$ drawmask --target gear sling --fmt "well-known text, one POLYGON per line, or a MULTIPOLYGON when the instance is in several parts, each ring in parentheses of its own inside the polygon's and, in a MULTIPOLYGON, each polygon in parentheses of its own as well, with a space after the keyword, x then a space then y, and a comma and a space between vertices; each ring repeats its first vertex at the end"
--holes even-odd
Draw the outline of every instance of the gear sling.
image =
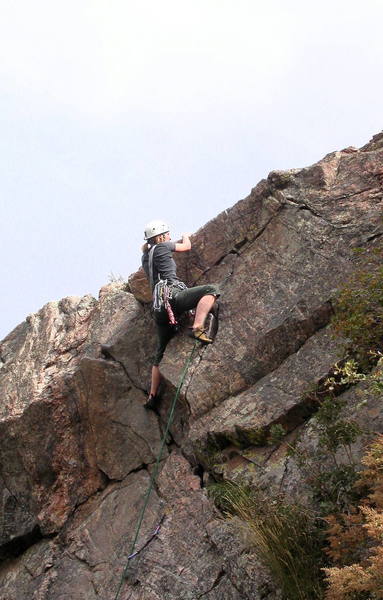
MULTIPOLYGON (((156 244, 150 249, 148 261, 150 285, 151 285, 153 301, 152 306, 154 314, 165 313, 167 314, 169 324, 175 327, 178 325, 177 321, 170 303, 173 296, 173 286, 169 284, 167 279, 161 279, 158 274, 158 280, 155 284, 153 273, 153 267, 154 251, 157 246, 156 244)), ((176 287, 180 290, 188 288, 183 282, 177 282, 176 287)))

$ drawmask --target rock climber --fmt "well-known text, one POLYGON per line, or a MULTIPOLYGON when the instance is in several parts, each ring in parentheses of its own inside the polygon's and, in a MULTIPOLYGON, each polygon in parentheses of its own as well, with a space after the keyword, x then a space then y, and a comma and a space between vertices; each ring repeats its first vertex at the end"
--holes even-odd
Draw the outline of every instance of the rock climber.
MULTIPOLYGON (((163 220, 155 220, 148 223, 145 228, 144 235, 145 243, 142 247, 142 266, 152 286, 152 292, 157 281, 161 279, 167 281, 171 291, 170 304, 176 318, 187 311, 195 308, 195 317, 190 335, 203 343, 208 344, 213 342, 206 332, 204 327, 207 315, 212 309, 216 300, 220 294, 218 287, 212 284, 203 285, 189 288, 177 278, 176 264, 172 256, 172 252, 183 252, 191 250, 191 243, 189 234, 182 234, 182 242, 172 242, 168 226, 163 220), (154 246, 154 248, 150 259, 150 251, 154 246), (149 275, 152 270, 152 277, 149 275)), ((157 396, 161 378, 159 366, 168 343, 177 331, 169 322, 168 313, 164 312, 154 312, 158 337, 156 352, 152 367, 150 393, 145 408, 155 408, 158 400, 157 396)))

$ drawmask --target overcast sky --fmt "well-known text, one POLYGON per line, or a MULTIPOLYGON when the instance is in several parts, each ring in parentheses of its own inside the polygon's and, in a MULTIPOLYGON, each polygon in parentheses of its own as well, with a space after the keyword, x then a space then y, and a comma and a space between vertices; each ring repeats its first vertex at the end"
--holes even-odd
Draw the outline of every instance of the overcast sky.
POLYGON ((360 147, 383 128, 383 2, 379 0, 350 1, 224 0, 0 0, 0 207, 1 271, 0 340, 30 313, 52 300, 71 295, 96 294, 112 274, 126 278, 139 266, 144 223, 159 216, 169 222, 174 240, 184 231, 193 231, 246 195, 271 170, 307 166, 332 151, 352 145, 360 147))

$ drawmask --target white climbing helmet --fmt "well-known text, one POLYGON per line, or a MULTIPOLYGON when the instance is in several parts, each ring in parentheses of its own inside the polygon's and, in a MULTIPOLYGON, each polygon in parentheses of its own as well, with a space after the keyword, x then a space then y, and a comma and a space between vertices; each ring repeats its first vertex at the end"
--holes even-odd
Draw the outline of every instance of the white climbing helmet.
POLYGON ((155 236, 160 235, 169 231, 169 226, 164 221, 160 220, 153 220, 148 223, 145 227, 144 234, 144 239, 147 240, 155 236))

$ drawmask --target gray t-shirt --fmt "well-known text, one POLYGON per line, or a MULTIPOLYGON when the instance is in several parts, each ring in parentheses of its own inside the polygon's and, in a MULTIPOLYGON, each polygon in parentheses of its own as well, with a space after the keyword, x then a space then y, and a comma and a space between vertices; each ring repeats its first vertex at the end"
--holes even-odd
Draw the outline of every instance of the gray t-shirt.
MULTIPOLYGON (((166 279, 169 281, 178 281, 176 273, 176 264, 171 253, 175 251, 175 242, 162 242, 157 244, 154 250, 153 257, 153 280, 155 284, 160 279, 166 279)), ((145 252, 142 256, 142 266, 149 280, 150 280, 149 269, 149 252, 145 252)))

